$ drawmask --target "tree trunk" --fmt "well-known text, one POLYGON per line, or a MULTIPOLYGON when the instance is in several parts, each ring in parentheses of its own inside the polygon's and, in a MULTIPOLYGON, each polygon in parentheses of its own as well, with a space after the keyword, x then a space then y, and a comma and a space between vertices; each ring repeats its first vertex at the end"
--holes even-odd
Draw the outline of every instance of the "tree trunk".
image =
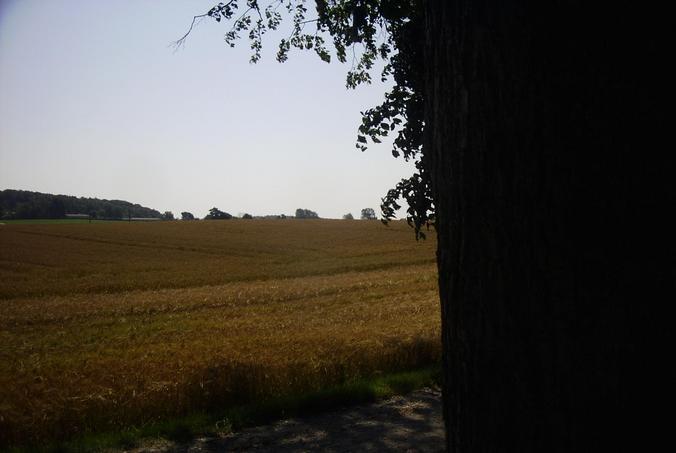
POLYGON ((515 451, 598 451, 626 445, 620 431, 628 409, 630 384, 623 360, 636 347, 628 321, 636 319, 634 297, 641 286, 657 282, 658 259, 637 242, 627 220, 633 216, 650 223, 655 190, 666 194, 666 179, 656 163, 640 159, 641 151, 652 144, 649 135, 663 123, 650 105, 658 92, 646 83, 656 60, 655 40, 644 29, 638 11, 615 5, 610 11, 583 1, 552 2, 483 0, 432 0, 425 2, 425 150, 437 213, 438 258, 444 352, 444 407, 449 452, 515 451))

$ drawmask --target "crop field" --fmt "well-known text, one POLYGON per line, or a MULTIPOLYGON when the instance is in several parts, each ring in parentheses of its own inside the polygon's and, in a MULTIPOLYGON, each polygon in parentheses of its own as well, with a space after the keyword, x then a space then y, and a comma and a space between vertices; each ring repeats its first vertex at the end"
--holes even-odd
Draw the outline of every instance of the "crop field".
POLYGON ((114 430, 198 411, 206 411, 282 395, 316 390, 362 377, 425 366, 437 362, 440 354, 438 301, 433 236, 416 243, 412 230, 401 221, 387 227, 376 221, 296 220, 289 219, 138 223, 1 225, 0 230, 0 446, 65 439, 87 432, 114 430))

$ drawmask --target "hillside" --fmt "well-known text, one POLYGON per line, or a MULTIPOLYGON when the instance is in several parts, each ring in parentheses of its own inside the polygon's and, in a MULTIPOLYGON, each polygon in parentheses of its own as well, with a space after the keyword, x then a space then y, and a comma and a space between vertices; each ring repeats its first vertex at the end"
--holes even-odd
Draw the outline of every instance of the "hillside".
POLYGON ((10 189, 0 191, 0 219, 50 219, 63 218, 67 214, 91 214, 97 218, 116 219, 130 217, 160 217, 161 213, 156 210, 121 200, 110 200, 49 194, 37 192, 10 189))

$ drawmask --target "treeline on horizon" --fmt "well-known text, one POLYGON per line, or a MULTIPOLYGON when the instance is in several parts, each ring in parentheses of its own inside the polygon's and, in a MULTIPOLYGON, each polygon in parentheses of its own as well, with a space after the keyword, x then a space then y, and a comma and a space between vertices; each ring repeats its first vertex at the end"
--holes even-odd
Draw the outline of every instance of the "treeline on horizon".
MULTIPOLYGON (((309 209, 298 208, 295 212, 295 216, 288 216, 285 214, 265 215, 261 216, 254 216, 248 213, 244 213, 239 216, 235 216, 227 212, 222 211, 216 207, 212 207, 204 218, 204 220, 227 220, 235 218, 246 219, 284 219, 288 218, 303 219, 318 219, 322 218, 316 212, 309 209)), ((181 212, 181 220, 200 220, 189 212, 181 212)), ((171 211, 167 211, 161 215, 163 220, 175 220, 174 214, 171 211)))
MULTIPOLYGON (((7 189, 0 191, 0 220, 43 219, 62 219, 69 215, 86 215, 93 219, 103 219, 116 220, 132 218, 147 218, 167 220, 175 220, 174 214, 169 211, 162 213, 154 209, 135 204, 122 200, 112 200, 64 195, 57 195, 31 191, 7 189)), ((305 219, 317 219, 321 218, 318 213, 309 209, 298 208, 293 215, 288 216, 284 214, 274 215, 256 216, 246 213, 240 217, 244 219, 260 218, 267 219, 273 218, 280 219, 290 218, 305 219)), ((213 207, 203 220, 225 220, 237 217, 213 207)), ((369 207, 361 210, 361 219, 368 220, 376 220, 375 211, 369 207)), ((181 212, 180 220, 198 220, 199 218, 188 212, 181 212)), ((345 214, 342 219, 353 219, 352 213, 345 214)))
POLYGON ((156 210, 136 204, 121 200, 110 200, 62 195, 56 195, 30 191, 8 189, 0 191, 0 218, 4 220, 21 219, 54 219, 65 218, 67 214, 85 214, 95 218, 103 219, 142 218, 160 218, 162 214, 156 210))

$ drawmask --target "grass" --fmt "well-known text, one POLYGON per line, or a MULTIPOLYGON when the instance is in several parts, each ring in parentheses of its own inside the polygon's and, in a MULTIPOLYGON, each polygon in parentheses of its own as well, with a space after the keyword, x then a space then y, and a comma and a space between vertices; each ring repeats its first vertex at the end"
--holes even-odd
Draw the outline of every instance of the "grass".
POLYGON ((224 410, 207 413, 201 412, 136 427, 129 427, 119 431, 106 432, 86 435, 70 441, 42 446, 35 446, 13 449, 15 453, 30 451, 56 451, 70 453, 96 451, 108 449, 125 449, 137 447, 161 439, 176 443, 185 443, 201 435, 219 436, 247 427, 271 422, 278 419, 301 416, 307 416, 320 412, 358 404, 370 403, 390 396, 409 393, 414 390, 427 386, 440 385, 440 371, 437 365, 420 369, 355 380, 338 385, 321 389, 313 392, 283 395, 245 405, 228 407, 224 410))
MULTIPOLYGON (((157 426, 167 420, 189 420, 191 415, 220 413, 231 408, 253 407, 264 415, 263 405, 291 394, 282 406, 294 408, 290 401, 351 384, 350 396, 337 397, 338 402, 359 394, 353 383, 437 363, 440 355, 438 301, 433 241, 415 242, 411 229, 398 223, 386 228, 378 222, 342 221, 253 221, 171 222, 148 224, 121 223, 76 225, 4 225, 0 235, 0 445, 40 445, 109 432, 128 433, 131 426, 157 426)), ((229 423, 239 423, 233 414, 229 423)))

